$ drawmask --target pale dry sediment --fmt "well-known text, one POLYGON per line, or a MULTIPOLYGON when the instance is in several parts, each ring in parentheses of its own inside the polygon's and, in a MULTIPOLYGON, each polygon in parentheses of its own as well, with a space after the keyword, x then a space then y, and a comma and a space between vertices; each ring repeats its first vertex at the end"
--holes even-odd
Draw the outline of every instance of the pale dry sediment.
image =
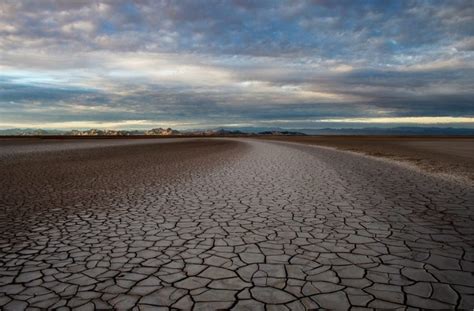
POLYGON ((273 136, 265 137, 260 137, 260 139, 283 141, 336 148, 340 150, 349 151, 398 162, 407 165, 415 166, 420 170, 429 173, 433 173, 453 179, 465 180, 474 185, 474 138, 470 137, 418 137, 406 136, 402 137, 392 136, 273 136))
POLYGON ((375 308, 472 308, 474 304, 474 250, 474 192, 472 188, 447 181, 396 165, 333 150, 300 145, 240 139, 200 140, 173 144, 114 147, 68 151, 21 157, 2 162, 1 171, 7 173, 1 182, 0 304, 4 309, 30 307, 47 308, 62 307, 141 309, 163 307, 205 309, 233 308, 240 309, 288 308, 292 309, 319 308, 347 309, 353 306, 375 308))

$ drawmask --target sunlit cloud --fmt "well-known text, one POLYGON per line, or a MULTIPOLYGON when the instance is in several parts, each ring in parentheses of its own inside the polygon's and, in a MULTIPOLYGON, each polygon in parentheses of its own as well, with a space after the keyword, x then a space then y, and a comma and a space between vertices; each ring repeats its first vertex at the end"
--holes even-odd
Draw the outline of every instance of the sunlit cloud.
POLYGON ((332 119, 323 119, 315 121, 317 122, 326 122, 349 123, 364 123, 383 124, 392 123, 415 124, 449 124, 466 123, 470 123, 474 124, 474 117, 375 117, 373 118, 354 118, 332 119))
POLYGON ((71 130, 72 129, 89 129, 93 128, 100 129, 140 129, 156 127, 172 127, 187 128, 187 127, 196 125, 199 123, 185 123, 169 122, 163 121, 158 123, 154 121, 146 120, 125 120, 121 121, 108 122, 86 121, 78 121, 56 122, 42 122, 20 123, 2 123, 1 128, 26 128, 30 127, 34 128, 55 129, 71 130))

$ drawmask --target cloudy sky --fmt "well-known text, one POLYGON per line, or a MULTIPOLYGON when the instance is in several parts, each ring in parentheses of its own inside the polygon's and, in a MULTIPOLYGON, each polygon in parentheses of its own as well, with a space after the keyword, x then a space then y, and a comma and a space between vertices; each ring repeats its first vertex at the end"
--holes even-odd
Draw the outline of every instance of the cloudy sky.
POLYGON ((158 1, 0 0, 0 128, 25 127, 56 128, 148 128, 158 126, 169 126, 180 129, 225 126, 276 126, 288 128, 312 128, 350 126, 440 125, 474 127, 474 6, 472 0, 460 1, 353 1, 292 1, 239 0, 231 1, 158 1))

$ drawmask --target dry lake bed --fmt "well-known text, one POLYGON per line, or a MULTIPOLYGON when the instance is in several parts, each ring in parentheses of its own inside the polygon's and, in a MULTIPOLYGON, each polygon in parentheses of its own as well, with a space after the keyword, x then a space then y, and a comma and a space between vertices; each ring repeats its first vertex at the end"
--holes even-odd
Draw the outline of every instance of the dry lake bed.
MULTIPOLYGON (((389 160, 308 144, 315 142, 275 141, 243 138, 207 139, 178 139, 48 140, 0 139, 0 309, 11 310, 34 309, 132 309, 139 310, 163 308, 190 309, 280 310, 374 308, 404 309, 409 308, 474 309, 474 188, 469 178, 472 156, 468 143, 445 141, 441 147, 435 142, 384 143, 381 149, 429 160, 436 156, 437 165, 459 165, 445 173, 467 172, 466 180, 447 177, 421 165, 414 167, 389 160)), ((355 151, 368 151, 360 143, 355 151)))

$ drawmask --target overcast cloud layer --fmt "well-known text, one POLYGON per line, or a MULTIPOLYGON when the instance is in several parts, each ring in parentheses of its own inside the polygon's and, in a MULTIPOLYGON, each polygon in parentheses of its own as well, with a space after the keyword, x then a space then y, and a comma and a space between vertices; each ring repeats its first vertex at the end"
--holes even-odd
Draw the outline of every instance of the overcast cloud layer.
POLYGON ((0 127, 84 128, 88 127, 139 128, 170 126, 177 128, 196 128, 220 126, 280 126, 290 128, 337 126, 341 124, 434 124, 474 126, 474 5, 472 1, 244 1, 102 1, 2 0, 0 4, 0 127))

